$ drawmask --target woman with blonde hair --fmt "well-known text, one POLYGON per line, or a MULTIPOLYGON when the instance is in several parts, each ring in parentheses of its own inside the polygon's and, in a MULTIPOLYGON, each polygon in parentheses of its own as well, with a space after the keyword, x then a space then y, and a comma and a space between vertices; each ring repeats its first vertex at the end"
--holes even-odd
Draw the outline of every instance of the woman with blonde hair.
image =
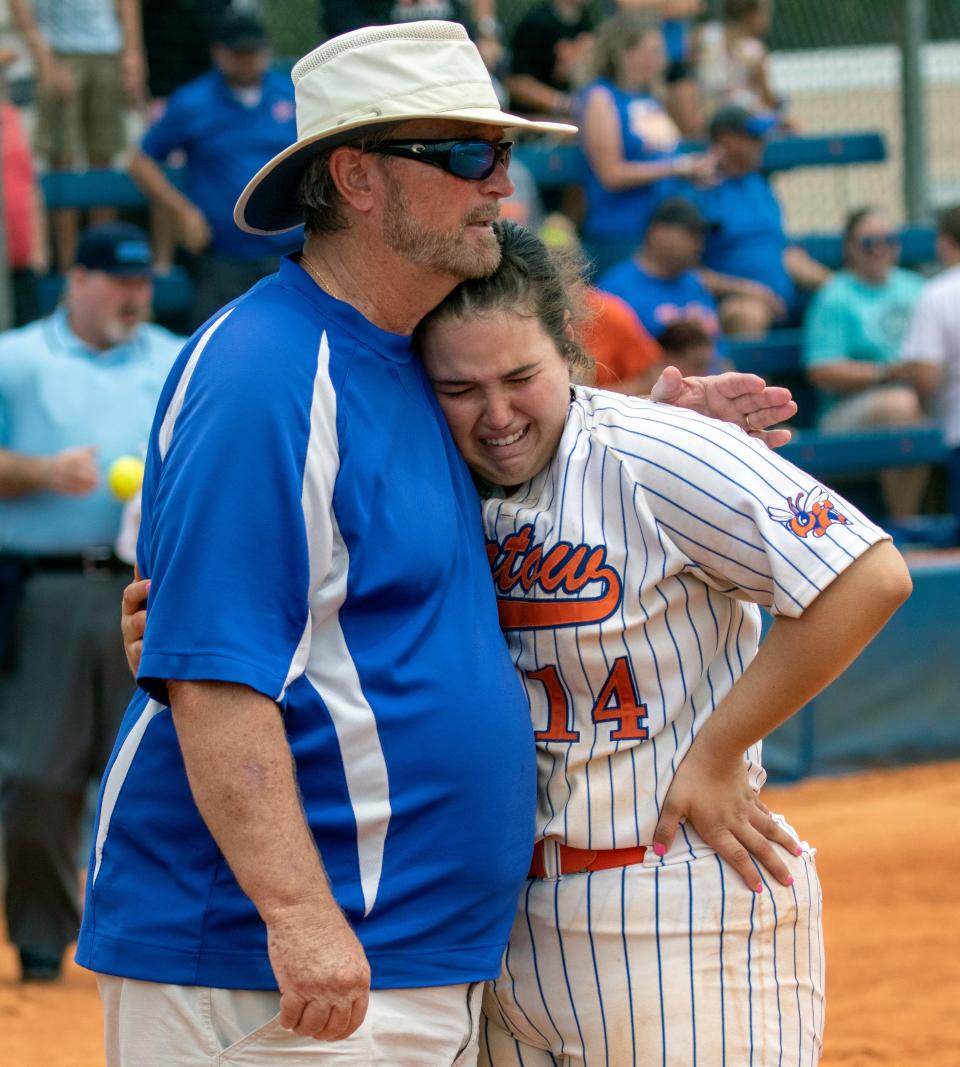
POLYGON ((680 131, 668 113, 659 96, 667 56, 657 18, 637 12, 625 12, 608 19, 598 28, 586 72, 586 83, 580 93, 580 138, 587 164, 584 233, 585 246, 599 271, 632 254, 642 236, 649 216, 660 199, 677 191, 678 182, 708 180, 713 172, 713 158, 706 154, 680 153, 680 131))

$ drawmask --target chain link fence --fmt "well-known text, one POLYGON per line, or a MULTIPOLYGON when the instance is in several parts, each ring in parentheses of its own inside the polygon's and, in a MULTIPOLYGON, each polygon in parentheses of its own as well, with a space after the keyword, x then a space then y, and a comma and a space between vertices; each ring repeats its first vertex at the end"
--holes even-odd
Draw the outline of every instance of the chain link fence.
POLYGON ((803 130, 810 132, 839 132, 860 129, 881 130, 887 143, 888 160, 881 164, 815 171, 807 170, 778 176, 775 181, 786 210, 788 228, 793 232, 837 229, 848 210, 869 202, 886 208, 897 222, 905 220, 904 181, 907 122, 922 123, 920 142, 925 145, 926 203, 932 209, 960 199, 960 135, 955 118, 960 110, 960 6, 951 0, 928 0, 926 7, 926 40, 920 54, 920 90, 916 99, 904 95, 901 47, 907 31, 907 0, 790 0, 779 5, 770 42, 772 79, 778 91, 790 98, 793 112, 803 130), (904 106, 912 117, 904 120, 904 106))
MULTIPOLYGON (((885 208, 896 221, 905 221, 904 184, 905 127, 901 51, 908 0, 778 0, 770 39, 770 71, 775 91, 789 98, 790 110, 802 132, 815 133, 880 130, 889 149, 887 162, 840 168, 806 169, 776 176, 775 183, 785 209, 788 229, 795 233, 837 230, 849 210, 868 202, 885 208)), ((960 51, 960 2, 956 0, 925 0, 926 40, 921 56, 922 99, 910 103, 922 117, 927 181, 925 200, 931 209, 960 200, 960 51)), ((317 41, 323 25, 323 0, 260 0, 260 9, 269 22, 279 55, 299 56, 317 41)), ((497 14, 506 40, 533 0, 497 0, 497 14)), ((723 0, 708 0, 703 17, 718 17, 723 0)), ((613 8, 613 0, 597 0, 599 16, 613 8)))

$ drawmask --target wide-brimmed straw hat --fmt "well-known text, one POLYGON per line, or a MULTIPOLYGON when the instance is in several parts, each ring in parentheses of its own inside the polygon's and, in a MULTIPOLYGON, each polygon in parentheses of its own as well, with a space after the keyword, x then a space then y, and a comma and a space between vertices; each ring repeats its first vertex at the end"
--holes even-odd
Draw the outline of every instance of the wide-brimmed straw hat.
POLYGON ((295 88, 298 140, 259 169, 238 199, 233 216, 240 229, 265 235, 293 229, 304 221, 295 195, 306 166, 318 152, 352 138, 358 130, 402 121, 431 118, 557 133, 576 133, 576 126, 561 123, 532 121, 502 111, 479 52, 461 25, 443 21, 421 21, 404 24, 367 27, 334 37, 301 59, 291 71, 295 88))

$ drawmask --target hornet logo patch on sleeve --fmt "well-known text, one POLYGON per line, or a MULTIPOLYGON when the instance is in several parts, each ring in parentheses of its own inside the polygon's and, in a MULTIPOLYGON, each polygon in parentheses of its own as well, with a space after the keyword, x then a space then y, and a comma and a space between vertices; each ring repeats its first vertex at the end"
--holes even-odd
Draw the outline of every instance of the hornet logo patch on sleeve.
POLYGON ((823 487, 815 486, 806 494, 798 493, 795 499, 787 497, 788 511, 781 508, 767 507, 769 518, 779 523, 803 540, 811 535, 817 538, 822 537, 831 525, 852 525, 852 521, 840 512, 823 487))

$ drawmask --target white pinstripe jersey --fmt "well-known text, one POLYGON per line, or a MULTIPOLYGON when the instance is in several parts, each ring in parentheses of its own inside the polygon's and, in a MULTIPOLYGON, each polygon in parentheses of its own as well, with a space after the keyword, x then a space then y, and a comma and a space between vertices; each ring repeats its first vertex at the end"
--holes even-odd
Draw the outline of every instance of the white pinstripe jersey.
MULTIPOLYGON (((684 410, 577 386, 558 451, 550 465, 508 497, 485 500, 483 514, 503 629, 529 698, 538 746, 538 834, 581 848, 610 849, 650 843, 672 775, 701 726, 755 655, 760 631, 760 603, 776 614, 796 616, 854 559, 886 535, 854 507, 738 429, 684 410)), ((752 787, 759 789, 764 779, 759 743, 747 752, 752 787)))

